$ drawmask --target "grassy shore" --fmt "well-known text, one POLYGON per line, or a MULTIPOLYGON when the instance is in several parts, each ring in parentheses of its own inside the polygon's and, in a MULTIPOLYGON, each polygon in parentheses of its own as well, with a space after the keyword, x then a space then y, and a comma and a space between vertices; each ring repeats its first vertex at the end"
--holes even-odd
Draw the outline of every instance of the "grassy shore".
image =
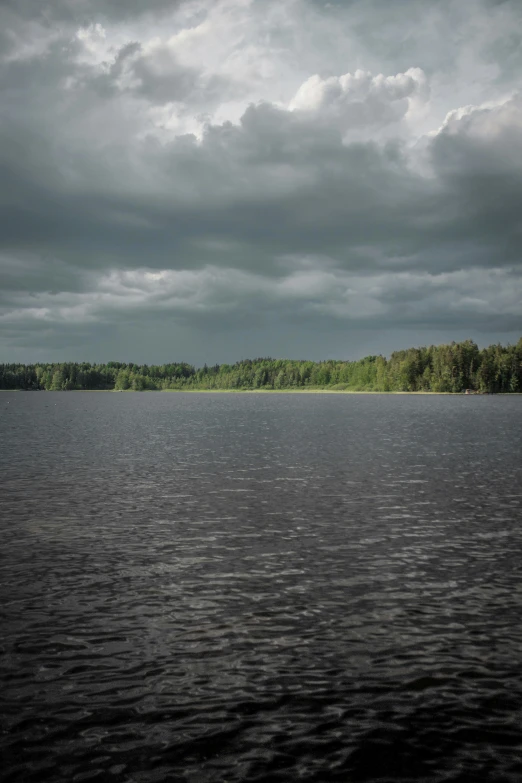
POLYGON ((417 395, 452 394, 447 392, 431 392, 387 391, 339 389, 317 388, 319 389, 296 388, 298 389, 165 389, 160 391, 171 392, 210 393, 261 394, 364 394, 413 394, 417 395))
MULTIPOLYGON (((128 389, 124 390, 108 389, 79 389, 67 390, 73 392, 120 393, 156 393, 160 392, 175 393, 231 394, 328 394, 399 395, 466 396, 464 392, 404 391, 385 391, 318 388, 264 389, 208 389, 184 388, 182 389, 151 389, 139 391, 128 389)), ((508 392, 489 393, 471 392, 469 396, 522 396, 522 392, 508 392)), ((0 392, 46 391, 61 391, 59 390, 0 389, 0 392)))

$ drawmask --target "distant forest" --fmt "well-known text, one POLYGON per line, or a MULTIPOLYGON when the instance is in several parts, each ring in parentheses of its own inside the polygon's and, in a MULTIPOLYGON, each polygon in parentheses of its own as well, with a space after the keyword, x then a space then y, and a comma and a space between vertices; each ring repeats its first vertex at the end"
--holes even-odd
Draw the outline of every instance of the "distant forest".
POLYGON ((522 392, 522 337, 515 346, 494 345, 480 350, 472 340, 445 345, 415 348, 394 352, 388 360, 382 356, 369 356, 357 361, 330 360, 319 362, 264 358, 196 368, 186 363, 171 363, 160 365, 140 365, 132 363, 110 362, 103 364, 76 363, 0 364, 0 389, 45 390, 225 390, 272 390, 317 389, 388 392, 399 391, 410 392, 423 391, 460 393, 467 390, 484 393, 509 393, 522 392))

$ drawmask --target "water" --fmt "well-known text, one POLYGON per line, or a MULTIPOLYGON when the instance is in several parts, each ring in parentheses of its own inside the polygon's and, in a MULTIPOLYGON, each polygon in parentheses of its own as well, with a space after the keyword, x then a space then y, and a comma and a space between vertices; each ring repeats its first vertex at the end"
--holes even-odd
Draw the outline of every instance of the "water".
POLYGON ((522 566, 522 397, 56 393, 2 393, 0 397, 1 627, 0 715, 4 781, 184 781, 188 783, 255 781, 520 781, 522 777, 522 566))

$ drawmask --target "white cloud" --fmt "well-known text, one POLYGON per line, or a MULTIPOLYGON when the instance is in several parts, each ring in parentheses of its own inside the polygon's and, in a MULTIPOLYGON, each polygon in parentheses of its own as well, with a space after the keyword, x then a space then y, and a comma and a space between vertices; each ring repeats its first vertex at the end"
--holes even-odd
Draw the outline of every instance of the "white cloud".
POLYGON ((425 73, 419 68, 410 68, 405 72, 390 76, 381 74, 373 75, 368 71, 359 70, 336 77, 322 78, 318 75, 312 76, 302 84, 290 102, 289 110, 318 115, 326 122, 336 122, 345 132, 361 127, 365 129, 399 122, 417 107, 429 98, 429 89, 425 73))

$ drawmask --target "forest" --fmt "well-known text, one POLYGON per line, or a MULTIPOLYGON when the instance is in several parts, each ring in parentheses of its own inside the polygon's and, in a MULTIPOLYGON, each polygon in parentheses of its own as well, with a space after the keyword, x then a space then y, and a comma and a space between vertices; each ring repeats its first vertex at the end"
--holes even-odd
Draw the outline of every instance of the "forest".
POLYGON ((329 360, 318 362, 299 360, 261 358, 199 368, 183 362, 155 365, 115 362, 96 364, 72 362, 30 364, 0 364, 0 389, 27 390, 132 390, 136 391, 159 390, 290 390, 303 389, 390 392, 430 392, 461 393, 467 390, 478 393, 522 393, 522 337, 516 345, 493 345, 481 349, 471 340, 443 345, 411 348, 394 352, 388 359, 381 355, 371 356, 355 361, 329 360))

